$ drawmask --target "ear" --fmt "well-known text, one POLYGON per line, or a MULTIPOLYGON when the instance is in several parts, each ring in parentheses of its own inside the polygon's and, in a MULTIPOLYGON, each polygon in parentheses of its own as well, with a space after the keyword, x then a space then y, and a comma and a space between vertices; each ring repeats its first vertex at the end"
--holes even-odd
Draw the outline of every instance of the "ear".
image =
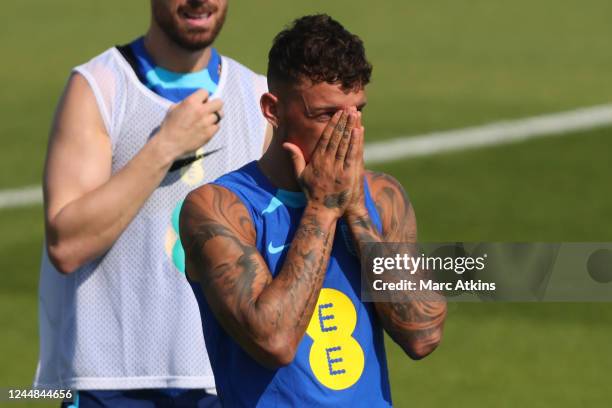
POLYGON ((273 128, 277 128, 279 126, 278 105, 278 99, 273 93, 267 92, 262 95, 260 100, 260 104, 261 110, 263 115, 273 128))

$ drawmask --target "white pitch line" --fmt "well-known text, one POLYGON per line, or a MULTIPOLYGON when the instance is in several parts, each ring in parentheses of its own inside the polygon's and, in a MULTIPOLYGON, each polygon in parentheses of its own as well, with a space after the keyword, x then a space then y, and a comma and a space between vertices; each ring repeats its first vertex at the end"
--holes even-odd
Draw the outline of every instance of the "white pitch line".
POLYGON ((522 119, 497 122, 485 125, 461 129, 429 133, 412 137, 400 137, 367 144, 365 148, 365 159, 368 164, 382 163, 410 157, 427 156, 441 153, 523 141, 530 139, 554 136, 612 125, 612 104, 606 104, 592 107, 557 113, 536 116, 522 119))
MULTIPOLYGON (((612 125, 612 104, 597 106, 550 114, 541 115, 527 118, 497 122, 485 125, 453 130, 429 133, 410 137, 406 136, 367 144, 365 150, 365 159, 368 164, 384 163, 406 158, 435 155, 441 153, 519 142, 524 140, 562 135, 578 131, 598 128, 612 125)), ((42 192, 40 186, 31 186, 23 188, 0 191, 0 209, 38 204, 42 202, 42 192)))
POLYGON ((5 190, 0 191, 0 209, 6 208, 19 207, 38 204, 42 202, 42 190, 41 186, 30 186, 22 188, 5 190))

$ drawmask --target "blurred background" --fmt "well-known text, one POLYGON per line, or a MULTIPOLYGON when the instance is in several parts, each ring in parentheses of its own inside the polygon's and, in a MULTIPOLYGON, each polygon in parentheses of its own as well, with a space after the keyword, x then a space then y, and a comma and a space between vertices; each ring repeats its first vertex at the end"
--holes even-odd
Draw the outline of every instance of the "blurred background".
MULTIPOLYGON (((264 74, 271 39, 289 21, 306 13, 327 12, 361 37, 374 68, 365 114, 366 140, 371 142, 603 104, 612 101, 612 3, 608 0, 497 0, 329 1, 231 0, 228 18, 217 44, 219 51, 264 74)), ((392 342, 387 343, 394 402, 397 407, 481 406, 588 407, 610 406, 612 392, 606 370, 612 368, 612 303, 482 304, 450 304, 443 343, 433 355, 419 362, 410 361, 392 342)), ((612 193, 610 185, 612 130, 602 128, 508 145, 394 161, 374 166, 399 178, 409 194, 417 213, 421 241, 612 241, 612 193)), ((38 0, 3 4, 3 22, 0 26, 0 116, 0 191, 40 185, 50 121, 71 68, 114 45, 126 43, 145 32, 149 15, 149 0, 121 1, 38 0)), ((0 387, 30 387, 38 356, 37 287, 43 232, 42 205, 34 204, 0 209, 0 267, 2 282, 0 289, 0 387)))

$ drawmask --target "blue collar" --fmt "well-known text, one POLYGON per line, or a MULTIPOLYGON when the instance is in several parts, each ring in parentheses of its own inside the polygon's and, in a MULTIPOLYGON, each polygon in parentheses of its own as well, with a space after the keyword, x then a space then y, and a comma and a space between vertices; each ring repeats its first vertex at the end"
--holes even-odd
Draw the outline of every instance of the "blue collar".
POLYGON ((130 44, 136 60, 139 77, 147 87, 159 95, 172 101, 177 103, 201 88, 205 89, 212 95, 217 89, 220 78, 219 71, 220 71, 221 59, 215 48, 211 48, 211 56, 207 67, 197 72, 183 73, 172 72, 156 65, 144 46, 144 38, 140 37, 130 44))

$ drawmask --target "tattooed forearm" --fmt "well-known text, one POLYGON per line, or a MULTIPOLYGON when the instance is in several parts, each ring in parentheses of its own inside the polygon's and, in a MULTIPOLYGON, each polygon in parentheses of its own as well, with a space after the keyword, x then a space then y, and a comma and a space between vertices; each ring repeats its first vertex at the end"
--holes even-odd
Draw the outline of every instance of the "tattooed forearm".
POLYGON ((273 290, 261 295, 275 298, 283 298, 280 307, 287 313, 286 322, 295 322, 287 325, 294 328, 291 338, 298 342, 302 338, 314 309, 324 278, 331 251, 335 229, 335 222, 330 223, 325 221, 317 211, 311 210, 307 207, 295 235, 285 261, 278 275, 278 282, 272 283, 273 290), (284 297, 278 294, 285 293, 284 297))
POLYGON ((392 338, 413 358, 420 359, 431 353, 439 343, 441 339, 442 329, 446 315, 446 307, 444 301, 441 299, 437 301, 428 301, 414 300, 407 302, 397 301, 393 302, 376 304, 379 317, 392 338))
MULTIPOLYGON (((346 217, 360 255, 367 249, 376 253, 368 253, 368 257, 392 257, 396 254, 390 245, 366 245, 370 243, 397 242, 402 243, 401 248, 411 248, 416 241, 416 222, 413 210, 400 184, 389 176, 380 173, 371 175, 370 183, 372 195, 382 222, 383 231, 379 232, 367 211, 359 215, 346 217)), ((418 298, 400 291, 388 291, 383 294, 387 300, 375 302, 375 308, 383 326, 392 338, 413 358, 421 358, 430 353, 439 343, 446 314, 446 305, 443 297, 435 292, 424 293, 418 298)), ((426 278, 427 272, 422 270, 412 275, 399 271, 389 270, 376 277, 390 283, 405 280, 417 280, 426 278)), ((381 300, 379 292, 376 300, 381 300)), ((374 279, 370 273, 367 278, 374 279)))
MULTIPOLYGON (((444 321, 446 314, 446 304, 443 296, 434 291, 421 290, 416 293, 391 290, 381 292, 376 292, 375 308, 383 326, 396 343, 400 345, 408 355, 416 359, 422 358, 432 352, 440 341, 444 321)), ((367 275, 367 287, 374 288, 374 279, 378 279, 387 284, 393 284, 397 286, 400 282, 413 281, 418 288, 418 282, 430 279, 429 272, 424 270, 419 270, 414 273, 408 273, 404 270, 387 269, 384 274, 375 276, 371 274, 367 275)), ((393 258, 398 253, 404 253, 408 252, 416 255, 414 244, 404 243, 400 244, 375 245, 367 248, 371 251, 368 255, 369 258, 393 258)))

